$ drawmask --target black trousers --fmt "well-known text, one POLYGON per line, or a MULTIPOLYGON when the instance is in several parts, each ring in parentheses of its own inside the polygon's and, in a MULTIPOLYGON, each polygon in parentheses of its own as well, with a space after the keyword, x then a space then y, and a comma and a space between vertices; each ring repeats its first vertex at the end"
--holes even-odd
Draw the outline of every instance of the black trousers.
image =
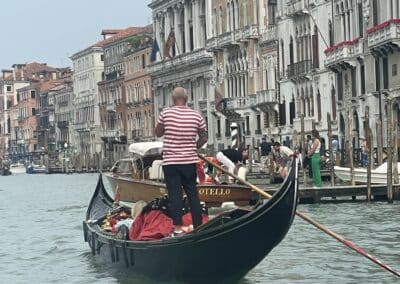
POLYGON ((170 214, 173 220, 173 224, 178 226, 182 225, 183 205, 183 189, 185 192, 188 199, 194 228, 202 224, 202 211, 199 197, 196 185, 196 181, 197 177, 195 164, 177 164, 175 165, 167 165, 163 166, 163 169, 170 202, 170 214))

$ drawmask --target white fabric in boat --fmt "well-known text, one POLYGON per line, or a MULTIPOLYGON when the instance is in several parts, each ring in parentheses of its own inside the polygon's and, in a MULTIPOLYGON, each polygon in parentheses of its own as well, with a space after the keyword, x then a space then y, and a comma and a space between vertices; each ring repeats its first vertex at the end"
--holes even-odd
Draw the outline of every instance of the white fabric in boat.
POLYGON ((244 180, 246 180, 247 173, 247 169, 246 168, 242 166, 242 168, 241 166, 238 170, 238 177, 239 177, 244 180))
POLYGON ((154 180, 159 180, 164 179, 164 176, 162 166, 162 160, 154 160, 151 167, 149 169, 149 179, 154 180))

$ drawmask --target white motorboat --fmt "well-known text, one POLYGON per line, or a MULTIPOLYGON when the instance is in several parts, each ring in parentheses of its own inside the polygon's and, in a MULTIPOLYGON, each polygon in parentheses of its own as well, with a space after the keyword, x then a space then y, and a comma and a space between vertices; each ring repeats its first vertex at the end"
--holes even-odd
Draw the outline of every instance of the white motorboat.
POLYGON ((24 164, 20 163, 13 163, 15 164, 10 164, 10 170, 9 168, 10 172, 14 175, 15 174, 25 174, 26 172, 26 168, 24 164))
MULTIPOLYGON (((387 184, 387 164, 386 162, 376 168, 371 170, 371 184, 387 184)), ((345 181, 351 181, 351 169, 347 167, 343 167, 335 166, 334 169, 335 174, 340 180, 345 181)), ((354 179, 355 183, 363 184, 367 184, 367 168, 354 168, 354 179)), ((399 178, 400 180, 400 163, 397 164, 399 178)))

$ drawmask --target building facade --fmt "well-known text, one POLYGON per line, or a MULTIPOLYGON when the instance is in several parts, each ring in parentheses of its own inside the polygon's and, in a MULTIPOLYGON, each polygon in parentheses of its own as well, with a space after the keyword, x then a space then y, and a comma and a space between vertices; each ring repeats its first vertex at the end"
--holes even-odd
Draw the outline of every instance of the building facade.
POLYGON ((131 42, 131 44, 124 56, 125 72, 125 87, 127 110, 126 108, 127 132, 127 140, 128 144, 135 142, 151 141, 154 140, 154 128, 155 124, 154 117, 154 101, 151 83, 151 79, 147 72, 147 66, 150 62, 151 49, 152 43, 152 33, 142 33, 137 35, 135 40, 131 42))
POLYGON ((216 118, 212 113, 213 107, 215 80, 215 70, 213 62, 213 53, 206 49, 206 40, 211 37, 211 15, 209 11, 211 7, 211 1, 201 0, 180 1, 154 0, 148 5, 152 10, 155 38, 160 50, 160 54, 148 68, 151 78, 154 95, 154 116, 156 121, 162 109, 172 105, 172 91, 177 86, 182 86, 188 90, 188 105, 202 113, 207 121, 209 136, 208 145, 212 148, 217 142, 214 133, 216 118), (168 39, 174 43, 167 45, 168 39))
MULTIPOLYGON (((100 120, 98 83, 102 80, 104 72, 104 64, 103 41, 101 41, 83 50, 76 53, 70 57, 73 63, 74 72, 73 79, 74 104, 73 135, 75 143, 74 146, 74 156, 78 157, 76 163, 78 168, 82 168, 84 165, 87 169, 92 160, 91 166, 99 167, 99 158, 103 157, 101 136, 102 134, 100 120), (97 161, 94 166, 93 161, 97 161)), ((102 31, 106 40, 109 33, 102 31)), ((112 30, 111 36, 119 31, 112 30)))

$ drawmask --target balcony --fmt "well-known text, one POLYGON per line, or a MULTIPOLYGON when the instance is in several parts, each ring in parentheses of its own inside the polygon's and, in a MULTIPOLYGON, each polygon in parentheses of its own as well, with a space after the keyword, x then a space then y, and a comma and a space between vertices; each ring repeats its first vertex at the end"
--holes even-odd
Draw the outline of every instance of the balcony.
POLYGON ((218 38, 215 36, 211 38, 206 41, 206 45, 207 49, 213 50, 214 49, 218 47, 218 38))
POLYGON ((211 64, 213 58, 213 54, 209 52, 205 49, 200 49, 195 51, 182 54, 174 57, 170 60, 164 60, 153 64, 148 66, 149 73, 170 73, 172 68, 174 69, 174 72, 177 72, 177 69, 184 68, 193 68, 193 66, 197 66, 205 64, 211 64))
POLYGON ((104 130, 103 133, 102 137, 105 138, 113 138, 117 137, 119 132, 117 131, 119 130, 112 129, 112 130, 110 129, 108 130, 104 130))
POLYGON ((221 47, 227 47, 231 46, 235 44, 235 40, 234 38, 235 34, 232 32, 227 32, 218 36, 218 46, 221 47))
POLYGON ((138 140, 143 137, 143 129, 133 129, 131 135, 132 133, 132 139, 137 140, 138 140))
POLYGON ((276 91, 271 89, 272 90, 267 90, 257 91, 257 93, 253 95, 252 94, 252 99, 251 103, 253 107, 253 108, 257 108, 264 112, 273 111, 275 110, 275 107, 278 103, 277 95, 276 91))
POLYGON ((261 36, 261 44, 266 44, 275 41, 279 40, 278 39, 277 29, 276 26, 271 26, 273 27, 270 27, 263 32, 261 36))
POLYGON ((367 34, 368 48, 372 49, 372 51, 381 54, 386 55, 394 50, 400 48, 400 19, 392 19, 382 23, 371 28, 367 30, 367 34))
MULTIPOLYGON (((313 129, 313 123, 316 121, 314 117, 305 117, 304 120, 304 129, 313 129)), ((293 121, 293 129, 301 129, 301 119, 299 118, 294 118, 293 121)))
POLYGON ((250 96, 246 97, 244 97, 228 98, 227 101, 226 110, 232 110, 250 108, 252 105, 252 100, 250 96))
POLYGON ((305 3, 305 0, 292 0, 287 2, 286 12, 287 16, 292 17, 296 17, 305 15, 305 13, 304 12, 307 7, 305 3))
POLYGON ((109 112, 116 112, 116 105, 113 101, 112 103, 107 103, 106 107, 106 111, 109 112))
POLYGON ((250 39, 256 39, 260 37, 259 30, 258 31, 258 26, 254 25, 250 25, 252 26, 248 26, 243 29, 243 38, 250 39))
POLYGON ((69 122, 67 121, 58 121, 57 123, 57 127, 60 128, 68 128, 69 124, 69 122))
POLYGON ((287 73, 287 77, 290 79, 297 79, 306 78, 306 76, 312 69, 312 61, 310 60, 303 60, 305 61, 298 62, 288 65, 287 73))
POLYGON ((243 31, 240 29, 236 29, 234 32, 234 40, 238 42, 242 40, 243 40, 243 31))
POLYGON ((362 56, 364 52, 364 40, 359 37, 352 41, 345 41, 335 45, 325 50, 326 58, 325 62, 325 66, 334 70, 346 69, 350 67, 356 67, 357 58, 362 56))
POLYGON ((202 99, 198 101, 199 107, 199 109, 203 111, 203 110, 207 110, 207 101, 206 99, 202 99))

